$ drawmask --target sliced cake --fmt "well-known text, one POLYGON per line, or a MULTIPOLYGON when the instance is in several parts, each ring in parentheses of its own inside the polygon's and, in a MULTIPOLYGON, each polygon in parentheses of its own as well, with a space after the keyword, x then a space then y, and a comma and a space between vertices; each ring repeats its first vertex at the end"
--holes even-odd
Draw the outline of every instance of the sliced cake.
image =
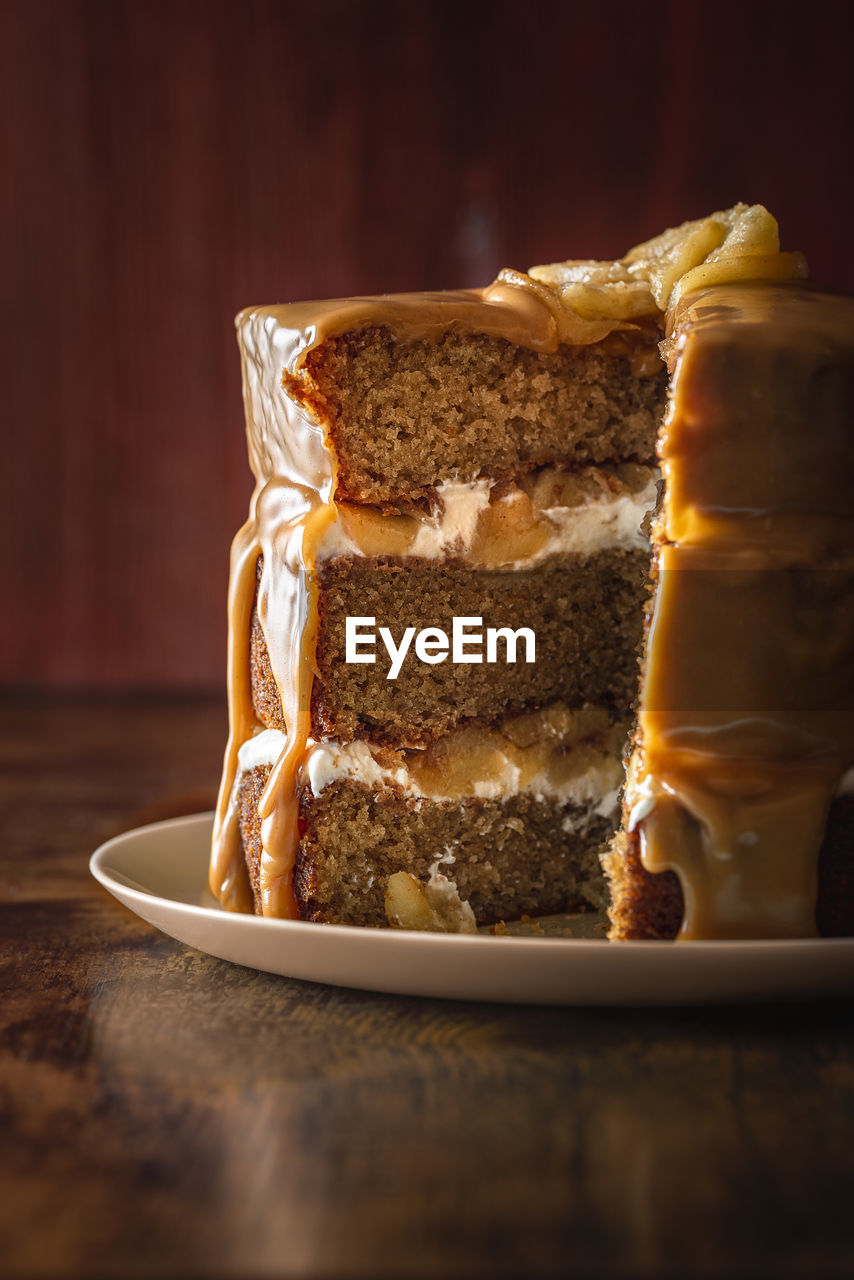
POLYGON ((211 887, 226 908, 326 922, 463 930, 517 916, 610 905, 612 938, 802 934, 821 931, 851 931, 851 864, 850 636, 851 306, 790 282, 805 274, 801 257, 780 253, 775 222, 761 206, 739 207, 672 230, 612 263, 570 262, 502 275, 486 290, 249 309, 238 317, 250 457, 257 482, 248 521, 234 542, 229 610, 230 730, 212 854, 211 887), (632 749, 617 838, 624 747, 630 731, 632 749), (643 700, 635 723, 640 653, 643 700), (667 423, 658 439, 670 375, 667 423))
POLYGON ((511 275, 487 290, 247 310, 239 318, 250 455, 257 482, 249 521, 234 543, 230 607, 230 734, 212 866, 212 886, 224 905, 264 914, 379 925, 399 920, 401 897, 417 882, 447 926, 601 905, 605 892, 597 852, 614 827, 622 752, 635 700, 648 544, 642 525, 656 497, 655 440, 664 405, 665 379, 657 354, 659 315, 585 319, 565 316, 554 289, 511 275))

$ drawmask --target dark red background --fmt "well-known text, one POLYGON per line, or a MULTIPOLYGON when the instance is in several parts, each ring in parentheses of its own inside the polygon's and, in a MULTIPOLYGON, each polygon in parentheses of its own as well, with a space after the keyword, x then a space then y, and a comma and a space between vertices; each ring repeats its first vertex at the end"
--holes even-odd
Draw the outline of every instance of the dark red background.
POLYGON ((469 0, 406 4, 385 0, 127 2, 123 0, 12 0, 0 6, 2 122, 3 450, 0 683, 64 686, 219 687, 224 682, 224 612, 229 540, 245 514, 251 483, 245 459, 233 314, 245 304, 344 294, 486 283, 500 267, 578 256, 614 256, 665 226, 742 200, 765 202, 780 219, 785 247, 803 248, 817 277, 853 290, 851 161, 854 106, 849 5, 565 4, 469 0))

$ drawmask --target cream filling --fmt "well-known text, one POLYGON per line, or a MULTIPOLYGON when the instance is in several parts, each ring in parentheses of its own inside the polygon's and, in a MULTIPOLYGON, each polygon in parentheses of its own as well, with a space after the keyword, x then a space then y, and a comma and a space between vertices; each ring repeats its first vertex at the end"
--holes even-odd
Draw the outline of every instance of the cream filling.
POLYGON ((363 557, 382 555, 412 556, 427 559, 460 558, 473 565, 489 568, 527 569, 556 554, 590 555, 603 550, 647 549, 649 543, 640 526, 656 501, 658 474, 653 468, 634 466, 629 484, 608 471, 590 468, 577 477, 549 468, 497 497, 491 494, 496 482, 486 479, 446 482, 437 487, 438 514, 390 515, 373 508, 339 504, 337 520, 328 527, 317 549, 318 562, 345 555, 363 557))
POLYGON ((310 746, 305 765, 305 775, 315 796, 339 778, 349 778, 371 787, 397 786, 410 798, 424 798, 436 801, 458 800, 465 794, 481 799, 504 800, 526 792, 540 798, 590 809, 602 816, 607 816, 615 810, 622 772, 619 762, 603 752, 593 760, 585 760, 583 767, 569 776, 557 776, 548 769, 540 769, 531 775, 521 766, 506 756, 492 761, 488 777, 471 778, 469 786, 461 789, 426 784, 403 765, 390 767, 380 763, 367 743, 360 741, 343 745, 335 743, 316 743, 310 746))
POLYGON ((473 543, 482 514, 490 504, 491 483, 487 480, 477 480, 469 482, 447 481, 438 486, 437 492, 442 504, 441 516, 428 518, 418 528, 411 550, 413 556, 425 558, 443 558, 457 547, 464 554, 469 550, 473 543))
MULTIPOLYGON (((316 797, 335 781, 346 777, 373 789, 394 787, 410 798, 437 801, 456 801, 468 797, 502 801, 523 793, 591 811, 598 816, 608 817, 614 814, 623 773, 619 760, 609 751, 584 744, 573 752, 557 753, 553 765, 534 749, 520 751, 509 746, 505 753, 495 746, 490 751, 488 768, 482 768, 476 760, 468 777, 457 772, 453 786, 442 785, 442 773, 438 770, 418 776, 417 770, 409 769, 398 753, 385 751, 386 760, 397 757, 399 764, 382 763, 376 750, 363 740, 346 744, 310 741, 302 766, 302 778, 316 797)), ((240 773, 265 765, 274 766, 286 747, 286 735, 278 730, 264 730, 242 745, 238 754, 240 773)))
POLYGON ((592 501, 579 508, 549 508, 544 514, 555 527, 545 547, 536 559, 559 553, 571 553, 587 555, 606 549, 646 549, 649 543, 641 528, 642 522, 655 505, 658 480, 654 477, 640 493, 626 495, 607 501, 592 501))

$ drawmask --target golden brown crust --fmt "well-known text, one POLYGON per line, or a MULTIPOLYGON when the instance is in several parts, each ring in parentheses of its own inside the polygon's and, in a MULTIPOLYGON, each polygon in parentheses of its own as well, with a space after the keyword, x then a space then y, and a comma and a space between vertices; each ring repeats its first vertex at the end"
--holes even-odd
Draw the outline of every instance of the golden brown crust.
POLYGON ((249 651, 251 692, 253 707, 258 719, 267 728, 286 732, 281 699, 273 672, 265 637, 258 614, 258 594, 263 566, 263 556, 259 556, 257 561, 255 598, 251 613, 249 651))

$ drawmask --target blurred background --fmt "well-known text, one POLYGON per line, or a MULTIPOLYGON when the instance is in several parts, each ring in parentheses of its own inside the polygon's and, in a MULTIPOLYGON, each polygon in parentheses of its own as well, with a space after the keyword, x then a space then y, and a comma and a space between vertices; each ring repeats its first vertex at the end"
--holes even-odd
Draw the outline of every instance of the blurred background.
POLYGON ((784 247, 805 250, 815 278, 854 291, 851 223, 854 80, 851 69, 852 7, 845 3, 705 5, 691 1, 600 5, 511 0, 205 0, 1 0, 0 5, 2 344, 4 356, 0 512, 0 685, 57 689, 224 690, 225 608, 229 540, 245 516, 252 483, 246 462, 233 314, 244 305, 348 294, 486 284, 500 268, 575 257, 614 257, 664 227, 741 201, 765 203, 780 221, 784 247))

